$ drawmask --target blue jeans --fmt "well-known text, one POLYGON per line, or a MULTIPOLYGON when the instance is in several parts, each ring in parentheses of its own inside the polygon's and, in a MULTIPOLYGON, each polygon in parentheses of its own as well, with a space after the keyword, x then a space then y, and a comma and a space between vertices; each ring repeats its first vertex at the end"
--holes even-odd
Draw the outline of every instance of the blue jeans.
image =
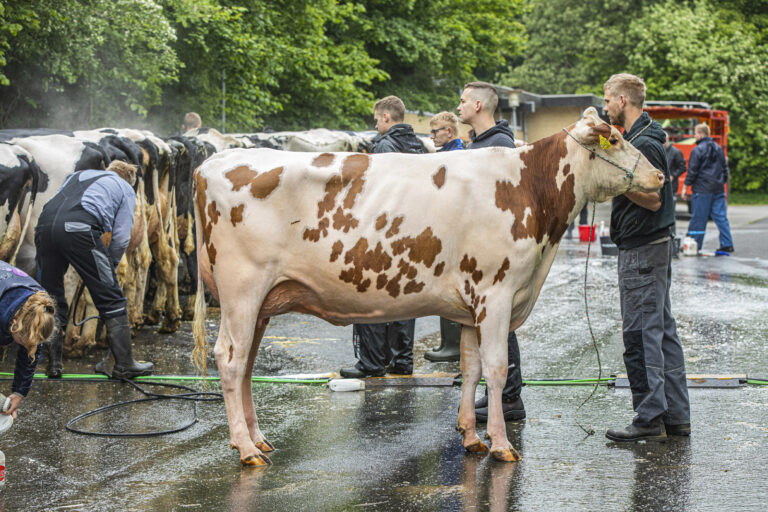
POLYGON ((688 234, 696 240, 699 249, 701 250, 706 230, 706 225, 709 218, 714 221, 720 233, 719 237, 720 247, 734 246, 727 217, 727 204, 724 193, 711 194, 693 193, 691 197, 692 214, 688 229, 688 234))

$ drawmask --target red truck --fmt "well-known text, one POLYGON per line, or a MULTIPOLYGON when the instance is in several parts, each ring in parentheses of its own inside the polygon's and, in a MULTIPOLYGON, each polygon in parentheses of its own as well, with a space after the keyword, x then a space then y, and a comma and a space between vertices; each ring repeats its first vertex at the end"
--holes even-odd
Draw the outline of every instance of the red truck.
MULTIPOLYGON (((670 141, 683 153, 687 165, 692 150, 695 146, 694 129, 695 125, 703 122, 709 125, 711 138, 722 147, 727 159, 728 149, 727 139, 729 128, 728 111, 714 109, 706 103, 673 101, 666 102, 658 101, 646 101, 644 108, 651 118, 661 123, 670 134, 670 141), (668 124, 663 120, 671 120, 668 124)), ((675 192, 678 197, 682 193, 686 172, 678 179, 678 188, 675 192)), ((691 191, 689 186, 686 194, 690 197, 691 191)))

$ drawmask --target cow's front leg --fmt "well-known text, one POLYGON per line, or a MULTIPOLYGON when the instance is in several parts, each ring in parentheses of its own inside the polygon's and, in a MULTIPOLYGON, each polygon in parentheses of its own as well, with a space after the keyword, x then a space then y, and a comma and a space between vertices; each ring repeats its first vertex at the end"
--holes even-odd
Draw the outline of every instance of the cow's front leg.
POLYGON ((266 438, 259 428, 258 419, 254 406, 251 377, 255 358, 263 336, 266 329, 267 321, 262 320, 257 323, 250 351, 242 384, 242 392, 243 406, 246 424, 247 424, 251 440, 260 451, 265 453, 274 451, 274 447, 266 438))
POLYGON ((254 305, 244 292, 239 301, 231 300, 223 303, 231 304, 226 309, 222 308, 222 315, 220 331, 214 350, 215 357, 220 376, 230 431, 230 447, 239 451, 241 464, 246 465, 264 466, 271 464, 269 458, 256 447, 251 437, 244 410, 243 384, 256 322, 256 313, 250 310, 254 305))
POLYGON ((462 393, 458 418, 457 429, 463 437, 463 445, 469 452, 487 452, 488 448, 478 436, 476 431, 475 396, 477 385, 481 377, 482 368, 476 332, 474 327, 462 326, 460 345, 461 356, 460 363, 462 374, 462 393))
POLYGON ((485 322, 477 328, 484 334, 491 330, 490 336, 481 336, 484 341, 480 348, 480 355, 482 363, 483 372, 488 390, 488 411, 487 436, 492 440, 491 455, 498 460, 510 462, 518 461, 522 458, 507 438, 506 429, 502 407, 502 392, 507 376, 507 328, 496 328, 510 325, 508 320, 495 322, 490 322, 487 317, 485 322))

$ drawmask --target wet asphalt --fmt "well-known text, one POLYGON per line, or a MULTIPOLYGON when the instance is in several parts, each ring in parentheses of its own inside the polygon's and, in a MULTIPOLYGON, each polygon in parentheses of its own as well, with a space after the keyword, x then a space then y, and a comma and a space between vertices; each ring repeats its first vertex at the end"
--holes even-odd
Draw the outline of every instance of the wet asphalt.
MULTIPOLYGON (((524 459, 510 465, 463 451, 455 427, 460 390, 456 387, 389 387, 349 393, 333 393, 321 385, 255 383, 253 387, 261 428, 277 449, 268 469, 241 468, 236 452, 231 452, 223 402, 200 403, 198 423, 186 430, 167 436, 131 439, 82 436, 64 430, 68 420, 93 408, 141 396, 127 385, 110 382, 36 381, 12 429, 0 437, 0 446, 7 458, 7 484, 0 494, 0 511, 58 510, 109 511, 137 510, 312 511, 400 510, 404 511, 545 510, 764 510, 768 495, 768 386, 748 385, 733 389, 691 388, 693 436, 656 444, 615 445, 603 437, 607 428, 625 426, 632 418, 629 390, 600 386, 591 400, 578 409, 592 390, 590 386, 528 386, 522 390, 528 417, 523 422, 507 423, 509 437, 524 459), (589 437, 576 423, 596 432, 589 437)), ((682 257, 673 263, 672 303, 690 374, 745 375, 768 379, 768 207, 729 207, 736 252, 731 257, 682 257)), ((525 379, 595 378, 599 367, 586 322, 583 292, 587 244, 565 239, 531 316, 518 331, 525 379)), ((254 374, 271 376, 333 372, 354 362, 350 340, 352 327, 335 327, 311 317, 291 314, 272 319, 256 361, 254 374)), ((615 258, 601 255, 599 244, 592 246, 588 276, 589 312, 605 376, 624 372, 615 258)), ((194 413, 191 402, 143 402, 84 420, 79 427, 97 431, 149 431, 175 428, 188 422, 194 413)), ((159 374, 190 375, 191 325, 186 321, 175 335, 158 335, 146 326, 135 340, 136 356, 154 361, 159 374)), ((438 342, 439 319, 432 317, 417 320, 416 373, 458 372, 458 363, 429 363, 422 354, 438 342)), ((89 372, 100 353, 64 362, 67 373, 89 372)), ((716 229, 710 224, 704 247, 705 254, 718 248, 716 229)), ((208 336, 214 339, 218 321, 213 313, 208 321, 208 336)), ((597 222, 608 219, 608 205, 598 205, 597 222)), ((686 220, 678 221, 678 232, 685 233, 686 220)), ((4 361, 0 370, 10 371, 11 361, 4 361)), ((0 387, 7 394, 11 383, 3 381, 0 387)))

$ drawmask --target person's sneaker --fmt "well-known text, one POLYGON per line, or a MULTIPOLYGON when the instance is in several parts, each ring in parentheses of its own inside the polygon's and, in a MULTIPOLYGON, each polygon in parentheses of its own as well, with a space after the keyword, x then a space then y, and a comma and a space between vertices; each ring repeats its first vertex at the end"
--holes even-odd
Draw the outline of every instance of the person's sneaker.
POLYGON ((665 424, 665 429, 667 436, 691 436, 691 427, 689 422, 685 424, 681 424, 675 425, 665 424))
POLYGON ((734 247, 732 246, 722 246, 718 248, 717 252, 730 253, 734 252, 734 247))
POLYGON ((633 423, 622 429, 609 429, 606 433, 606 437, 610 440, 616 442, 635 442, 643 440, 649 441, 662 442, 666 441, 667 436, 663 422, 657 421, 653 424, 646 427, 640 426, 633 423))
POLYGON ((341 368, 340 373, 341 377, 346 378, 356 378, 377 377, 384 376, 386 372, 385 369, 368 372, 362 371, 355 367, 351 367, 349 368, 341 368))
MULTIPOLYGON (((506 421, 518 421, 526 418, 526 414, 523 402, 520 396, 511 401, 504 401, 502 398, 502 409, 505 422, 506 421)), ((475 409, 476 421, 479 423, 487 423, 488 415, 488 396, 484 396, 475 402, 475 409)))

